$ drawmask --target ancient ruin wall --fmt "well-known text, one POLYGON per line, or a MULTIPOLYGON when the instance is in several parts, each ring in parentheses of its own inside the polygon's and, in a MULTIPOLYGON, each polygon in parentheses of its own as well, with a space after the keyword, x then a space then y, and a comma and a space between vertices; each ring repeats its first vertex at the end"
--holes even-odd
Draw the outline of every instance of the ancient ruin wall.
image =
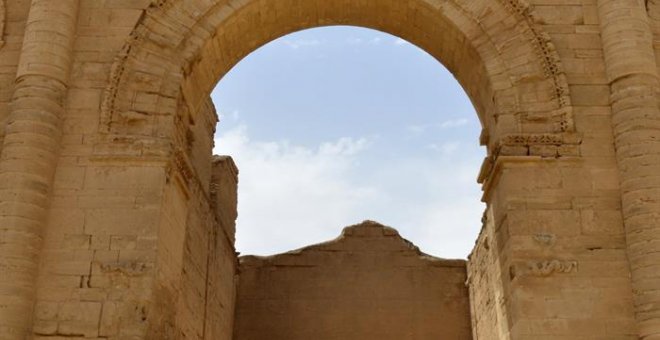
MULTIPOLYGON (((210 210, 205 200, 191 200, 192 205, 189 210, 187 217, 185 241, 183 252, 183 263, 181 275, 181 288, 175 321, 175 325, 186 339, 231 339, 234 317, 236 270, 237 262, 233 245, 236 215, 236 199, 224 201, 215 196, 210 210)), ((214 181, 212 191, 217 192, 236 193, 236 168, 231 159, 224 157, 214 159, 212 170, 214 181)), ((163 334, 162 338, 171 337, 175 332, 163 334)))
POLYGON ((177 162, 171 166, 178 168, 169 172, 166 181, 166 194, 161 222, 159 238, 159 275, 170 279, 161 281, 169 284, 155 286, 152 307, 161 318, 149 320, 151 336, 162 340, 178 336, 187 339, 232 339, 235 298, 235 279, 237 262, 234 247, 237 200, 238 169, 230 157, 211 156, 214 132, 218 117, 210 100, 194 115, 184 115, 179 119, 187 124, 178 124, 177 136, 186 147, 177 156, 177 162))
POLYGON ((497 249, 498 241, 495 236, 495 231, 492 216, 488 210, 484 216, 484 224, 468 262, 468 275, 467 284, 469 288, 472 328, 474 339, 492 339, 507 340, 511 339, 509 320, 507 316, 506 296, 503 284, 508 281, 509 277, 503 277, 503 270, 497 249))
POLYGON ((323 340, 338 339, 353 340, 368 339, 391 340, 411 339, 424 340, 439 339, 472 340, 470 323, 465 261, 457 260, 443 260, 424 255, 413 245, 401 238, 396 231, 372 222, 365 222, 359 225, 346 228, 339 239, 285 254, 262 258, 249 256, 241 258, 235 329, 235 340, 323 340))
MULTIPOLYGON (((184 299, 194 312, 181 309, 180 296, 203 289, 185 286, 212 278, 231 288, 234 276, 198 274, 182 280, 184 269, 201 268, 208 243, 200 244, 195 235, 209 233, 213 196, 225 198, 232 195, 212 192, 208 181, 212 170, 208 139, 194 143, 213 118, 204 114, 208 92, 225 71, 262 43, 298 28, 332 24, 361 24, 398 34, 421 46, 444 62, 471 94, 485 126, 481 141, 489 146, 481 177, 491 217, 472 259, 471 273, 485 272, 484 281, 472 280, 473 289, 500 289, 511 339, 650 339, 660 334, 657 249, 658 229, 658 193, 657 86, 658 24, 657 1, 619 0, 410 0, 236 1, 214 0, 0 0, 0 269, 0 331, 6 339, 98 337, 116 339, 149 337, 146 329, 194 338, 208 331, 208 324, 186 318, 227 313, 232 305, 200 304, 198 297, 184 299), (501 269, 500 282, 488 270, 497 261, 501 269)), ((473 308, 485 334, 494 334, 489 325, 499 324, 490 308, 473 308)), ((217 255, 229 269, 234 257, 229 245, 217 255)), ((206 339, 225 338, 232 331, 225 327, 222 336, 206 334, 206 339)))

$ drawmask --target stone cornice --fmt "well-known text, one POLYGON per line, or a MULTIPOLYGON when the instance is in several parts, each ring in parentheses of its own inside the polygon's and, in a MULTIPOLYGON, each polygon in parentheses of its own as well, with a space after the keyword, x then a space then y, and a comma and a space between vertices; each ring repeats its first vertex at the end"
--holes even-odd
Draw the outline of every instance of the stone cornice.
POLYGON ((580 158, 580 146, 582 139, 579 134, 571 133, 562 133, 558 134, 517 134, 507 135, 501 138, 497 146, 491 155, 483 161, 478 177, 478 183, 482 184, 483 188, 483 194, 482 201, 487 202, 490 196, 492 189, 497 181, 504 165, 508 163, 524 163, 555 160, 574 160, 580 158))

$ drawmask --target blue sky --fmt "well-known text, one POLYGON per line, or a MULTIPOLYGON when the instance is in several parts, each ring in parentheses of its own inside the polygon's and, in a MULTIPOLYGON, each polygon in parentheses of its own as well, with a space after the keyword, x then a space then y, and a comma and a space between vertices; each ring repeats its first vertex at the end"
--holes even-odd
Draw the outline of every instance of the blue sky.
POLYGON ((232 155, 240 170, 237 250, 244 254, 269 255, 332 239, 338 236, 344 226, 371 219, 393 227, 427 253, 445 258, 465 258, 471 249, 481 225, 480 221, 484 207, 480 202, 481 192, 475 178, 486 151, 478 145, 480 123, 468 98, 451 74, 435 59, 417 47, 393 36, 377 31, 353 27, 325 27, 298 32, 278 39, 255 51, 238 64, 220 81, 212 96, 221 118, 217 131, 215 153, 232 155))

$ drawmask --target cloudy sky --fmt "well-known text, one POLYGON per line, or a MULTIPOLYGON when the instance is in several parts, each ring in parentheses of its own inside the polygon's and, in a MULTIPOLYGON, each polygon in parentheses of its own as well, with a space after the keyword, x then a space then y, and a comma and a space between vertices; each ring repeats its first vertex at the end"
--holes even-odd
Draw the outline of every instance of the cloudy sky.
POLYGON ((215 153, 232 155, 240 170, 237 248, 242 254, 269 255, 336 238, 343 227, 369 219, 397 228, 402 235, 430 254, 447 258, 465 258, 471 250, 481 225, 480 221, 484 207, 480 202, 481 192, 475 177, 486 152, 478 144, 480 124, 468 98, 450 73, 434 59, 423 51, 399 38, 376 31, 352 27, 325 27, 299 32, 276 40, 249 55, 221 80, 212 96, 221 116, 216 136, 215 153))

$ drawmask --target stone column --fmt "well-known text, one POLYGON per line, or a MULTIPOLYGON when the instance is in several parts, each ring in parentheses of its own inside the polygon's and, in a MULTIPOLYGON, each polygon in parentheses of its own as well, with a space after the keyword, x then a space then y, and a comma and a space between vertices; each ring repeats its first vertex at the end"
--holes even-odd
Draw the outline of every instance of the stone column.
POLYGON ((45 224, 54 174, 58 159, 59 144, 62 132, 61 121, 64 114, 68 79, 72 61, 72 50, 75 37, 79 0, 32 0, 17 73, 10 115, 7 122, 0 158, 0 332, 2 339, 26 339, 30 337, 36 282, 39 264, 43 229, 45 224))
POLYGON ((627 239, 627 250, 631 271, 639 338, 645 340, 660 339, 660 110, 658 103, 659 82, 652 42, 652 34, 643 0, 598 0, 599 12, 607 75, 611 88, 611 97, 613 130, 622 191, 622 208, 627 239))

